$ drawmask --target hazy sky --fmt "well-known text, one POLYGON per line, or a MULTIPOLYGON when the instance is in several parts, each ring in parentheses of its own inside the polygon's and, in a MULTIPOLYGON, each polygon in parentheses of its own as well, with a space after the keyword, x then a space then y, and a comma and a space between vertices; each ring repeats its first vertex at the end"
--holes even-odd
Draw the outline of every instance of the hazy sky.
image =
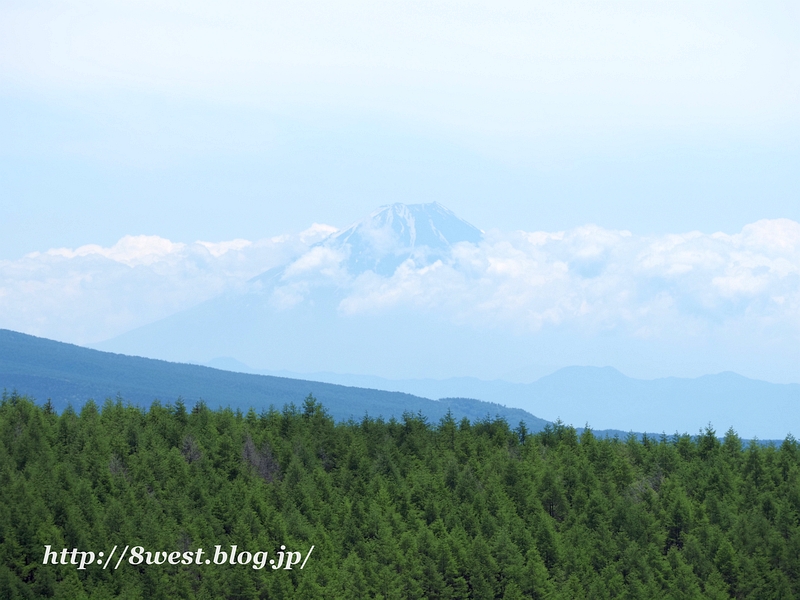
MULTIPOLYGON (((226 355, 258 368, 371 374, 389 377, 445 377, 469 375, 489 379, 514 375, 533 379, 558 367, 576 364, 611 365, 634 377, 695 376, 728 370, 774 382, 800 382, 800 223, 789 219, 759 220, 733 235, 692 233, 641 236, 591 225, 558 232, 487 231, 479 243, 462 242, 452 216, 443 224, 445 237, 454 243, 446 253, 427 259, 425 252, 407 260, 390 221, 380 217, 388 208, 360 221, 358 239, 348 248, 331 239, 316 246, 333 228, 319 224, 300 233, 252 241, 243 239, 186 244, 155 236, 126 236, 108 248, 95 244, 31 253, 17 260, 0 260, 0 327, 125 353, 201 364, 226 355), (370 259, 398 251, 402 262, 393 273, 364 270, 370 259), (268 271, 269 277, 248 283, 252 277, 268 271)), ((424 217, 413 226, 424 232, 424 217)))
POLYGON ((643 235, 697 231, 734 233, 762 218, 800 219, 800 13, 796 2, 428 2, 325 2, 5 1, 0 6, 0 259, 15 260, 30 252, 95 243, 109 248, 126 235, 158 235, 177 243, 262 238, 304 230, 315 221, 341 227, 385 203, 439 201, 482 229, 563 230, 590 223, 643 235))
POLYGON ((443 310, 443 315, 526 333, 532 340, 561 339, 567 330, 593 333, 594 355, 563 354, 558 363, 624 366, 639 357, 628 373, 692 375, 729 369, 775 381, 799 381, 800 307, 800 6, 795 2, 529 1, 229 2, 7 0, 0 5, 0 326, 79 343, 96 343, 237 288, 256 273, 303 258, 313 242, 389 203, 440 202, 488 234, 483 243, 429 272, 427 265, 350 287, 339 311, 443 310), (619 336, 618 356, 612 354, 603 331, 619 336), (636 353, 643 343, 656 354, 636 353))

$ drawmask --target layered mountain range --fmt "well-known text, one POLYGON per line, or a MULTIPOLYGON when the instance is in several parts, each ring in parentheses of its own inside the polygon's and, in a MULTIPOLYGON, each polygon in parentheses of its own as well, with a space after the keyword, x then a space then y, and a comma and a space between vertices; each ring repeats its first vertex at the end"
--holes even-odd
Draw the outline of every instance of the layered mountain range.
POLYGON ((101 405, 109 399, 146 407, 155 401, 170 403, 182 401, 190 407, 202 401, 212 408, 228 407, 246 412, 252 409, 257 413, 302 405, 304 399, 310 394, 320 401, 333 418, 339 421, 368 417, 399 420, 407 413, 420 415, 434 423, 449 414, 456 420, 466 418, 472 421, 502 417, 513 426, 524 423, 529 431, 539 431, 546 425, 546 421, 522 410, 466 398, 447 398, 432 400, 410 394, 291 378, 239 373, 196 365, 184 364, 104 352, 6 330, 0 329, 0 386, 5 398, 15 393, 27 396, 41 403, 49 401, 53 409, 60 412, 68 406, 78 410, 90 399, 101 405))
POLYGON ((528 384, 499 380, 487 381, 472 377, 438 379, 409 379, 395 380, 371 376, 324 372, 299 374, 285 371, 258 371, 230 358, 219 358, 210 363, 218 368, 240 372, 268 374, 307 379, 335 384, 405 393, 430 399, 464 397, 523 409, 551 422, 559 419, 576 427, 586 425, 603 430, 646 431, 671 434, 677 432, 697 433, 710 425, 721 434, 730 427, 747 438, 778 439, 800 430, 800 384, 778 384, 747 378, 732 372, 725 372, 693 378, 667 377, 647 380, 629 377, 611 367, 574 366, 558 369, 528 384))
POLYGON ((630 432, 649 431, 651 435, 679 433, 696 434, 709 423, 720 434, 731 425, 742 437, 779 440, 794 431, 799 418, 800 384, 782 385, 752 380, 730 373, 691 379, 669 378, 648 381, 629 378, 611 368, 567 367, 530 384, 460 378, 445 380, 388 380, 375 377, 319 373, 310 375, 257 373, 232 359, 213 360, 218 369, 104 352, 0 329, 0 388, 6 395, 16 392, 43 402, 49 399, 58 412, 70 405, 78 410, 90 398, 101 404, 109 398, 146 406, 155 400, 174 402, 181 398, 190 406, 202 400, 210 406, 259 411, 300 403, 309 393, 314 395, 338 421, 366 416, 400 419, 406 413, 421 414, 434 423, 449 413, 456 419, 503 418, 513 426, 523 421, 530 431, 538 431, 557 418, 580 429, 588 423, 598 434, 624 437, 630 432), (654 425, 649 428, 635 428, 641 423, 654 425), (703 414, 709 421, 697 420, 703 414))
MULTIPOLYGON (((651 242, 631 240, 631 233, 587 229, 570 234, 520 233, 520 239, 492 238, 439 204, 385 206, 344 229, 332 233, 293 258, 212 299, 99 344, 98 349, 139 356, 206 365, 224 357, 253 371, 410 393, 431 398, 461 396, 518 407, 544 418, 609 429, 694 432, 709 423, 724 430, 731 425, 744 436, 782 438, 800 418, 800 395, 798 385, 778 385, 726 373, 696 378, 632 378, 604 365, 631 365, 647 373, 665 359, 683 362, 685 371, 712 371, 699 365, 757 361, 760 355, 741 333, 763 326, 750 321, 746 285, 755 285, 753 277, 779 277, 788 295, 791 291, 791 275, 772 275, 785 261, 736 275, 745 254, 738 250, 725 278, 699 260, 703 255, 716 266, 727 246, 752 247, 748 260, 765 262, 770 252, 788 252, 770 237, 789 227, 783 222, 761 224, 739 240, 710 236, 703 253, 675 253, 698 235, 651 242), (512 373, 523 373, 522 382, 494 381, 512 373), (615 256, 637 256, 635 263, 627 264, 615 256), (581 363, 597 365, 590 368, 564 367, 581 363)), ((763 323, 765 343, 786 345, 792 334, 763 323)), ((769 301, 785 306, 787 295, 769 301)), ((791 363, 791 349, 783 357, 791 363)))

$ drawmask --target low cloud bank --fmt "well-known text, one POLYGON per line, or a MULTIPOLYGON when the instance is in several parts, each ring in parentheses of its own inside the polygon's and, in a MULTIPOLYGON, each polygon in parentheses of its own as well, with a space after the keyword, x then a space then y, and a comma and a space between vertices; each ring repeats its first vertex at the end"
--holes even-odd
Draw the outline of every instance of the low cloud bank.
POLYGON ((591 334, 612 331, 634 338, 652 340, 726 335, 774 337, 787 344, 800 338, 800 224, 787 218, 754 222, 735 234, 693 232, 645 237, 590 225, 563 232, 487 232, 482 243, 455 243, 449 255, 430 264, 410 258, 387 277, 368 271, 356 275, 347 268, 348 253, 313 245, 335 229, 319 224, 302 233, 253 242, 245 240, 183 244, 153 236, 127 236, 109 249, 93 245, 35 253, 14 261, 0 261, 0 327, 81 343, 92 343, 158 319, 225 292, 247 289, 247 280, 273 267, 286 266, 276 287, 269 292, 276 310, 284 310, 312 300, 316 288, 334 286, 339 292, 338 309, 343 315, 376 314, 403 308, 439 314, 458 323, 510 329, 534 335, 543 329, 566 328, 591 334))
POLYGON ((800 223, 785 219, 757 221, 736 234, 694 232, 659 236, 636 236, 626 231, 609 230, 590 225, 563 232, 488 232, 481 244, 456 243, 449 258, 420 266, 409 258, 388 278, 369 271, 353 278, 341 265, 347 259, 330 250, 325 256, 303 257, 288 268, 274 296, 299 302, 312 293, 312 282, 334 284, 347 291, 338 308, 345 314, 382 311, 402 306, 428 311, 442 310, 448 318, 536 332, 547 326, 569 326, 591 331, 622 330, 635 337, 703 335, 714 329, 736 327, 777 328, 784 334, 798 334, 800 310, 800 223))
POLYGON ((199 241, 191 244, 178 243, 156 236, 125 236, 113 246, 85 245, 75 249, 61 248, 32 253, 16 261, 0 261, 0 327, 81 344, 98 342, 190 307, 219 294, 239 288, 250 278, 268 269, 285 264, 308 250, 309 246, 336 230, 332 226, 315 224, 299 234, 285 235, 253 242, 240 239, 216 243, 199 241))

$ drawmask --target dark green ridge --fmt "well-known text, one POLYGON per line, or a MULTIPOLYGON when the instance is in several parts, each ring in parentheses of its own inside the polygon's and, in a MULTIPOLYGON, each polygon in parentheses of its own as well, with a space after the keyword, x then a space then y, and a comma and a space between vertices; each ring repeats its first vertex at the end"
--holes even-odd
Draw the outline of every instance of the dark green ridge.
POLYGON ((131 404, 147 407, 156 399, 169 403, 181 398, 190 406, 202 400, 211 408, 228 407, 245 411, 252 407, 258 411, 290 404, 300 405, 309 393, 313 394, 335 420, 361 419, 367 413, 370 417, 399 418, 406 412, 420 413, 432 422, 438 422, 450 410, 454 419, 468 418, 472 421, 497 416, 504 418, 513 426, 523 420, 530 431, 540 431, 549 423, 523 410, 472 399, 450 398, 437 401, 402 393, 338 385, 272 376, 237 373, 201 366, 104 352, 11 331, 0 328, 0 388, 36 399, 40 404, 50 399, 54 409, 60 413, 68 404, 78 409, 90 398, 100 402, 108 398, 120 397, 131 404))
MULTIPOLYGON (((530 432, 538 432, 551 423, 524 410, 469 398, 444 398, 433 400, 405 393, 347 386, 275 376, 239 373, 201 366, 99 351, 0 328, 0 391, 27 396, 40 404, 50 400, 53 410, 60 412, 69 405, 79 410, 89 398, 101 402, 108 398, 120 398, 133 405, 148 407, 154 400, 173 402, 180 397, 189 407, 201 401, 211 408, 229 407, 246 411, 252 407, 257 411, 293 404, 298 405, 311 393, 336 421, 359 420, 366 415, 375 418, 400 418, 405 413, 422 414, 430 423, 436 423, 450 411, 454 419, 466 418, 473 422, 502 416, 512 427, 523 421, 530 432)), ((662 433, 643 433, 613 429, 593 430, 595 436, 627 438, 631 435, 640 440, 646 435, 656 440, 662 433)), ((758 440, 761 445, 780 444, 783 440, 758 440)), ((575 427, 579 434, 585 427, 575 427)))

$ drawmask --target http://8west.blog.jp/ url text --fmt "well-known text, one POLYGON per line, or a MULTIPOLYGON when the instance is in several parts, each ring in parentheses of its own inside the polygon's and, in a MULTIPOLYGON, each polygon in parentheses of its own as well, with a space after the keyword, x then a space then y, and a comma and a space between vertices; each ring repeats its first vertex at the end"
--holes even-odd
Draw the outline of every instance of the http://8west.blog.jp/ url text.
POLYGON ((186 551, 155 551, 146 549, 142 546, 126 546, 120 551, 116 544, 108 554, 103 551, 82 551, 75 548, 54 549, 49 545, 45 545, 42 565, 72 565, 81 571, 92 565, 102 566, 102 570, 108 568, 117 569, 124 563, 135 566, 146 565, 210 565, 249 566, 257 570, 269 567, 274 570, 290 570, 294 568, 303 569, 314 549, 313 545, 305 552, 287 550, 285 545, 281 545, 279 550, 274 552, 262 551, 251 552, 238 550, 237 544, 224 548, 219 545, 214 546, 213 552, 207 552, 202 548, 186 551))

